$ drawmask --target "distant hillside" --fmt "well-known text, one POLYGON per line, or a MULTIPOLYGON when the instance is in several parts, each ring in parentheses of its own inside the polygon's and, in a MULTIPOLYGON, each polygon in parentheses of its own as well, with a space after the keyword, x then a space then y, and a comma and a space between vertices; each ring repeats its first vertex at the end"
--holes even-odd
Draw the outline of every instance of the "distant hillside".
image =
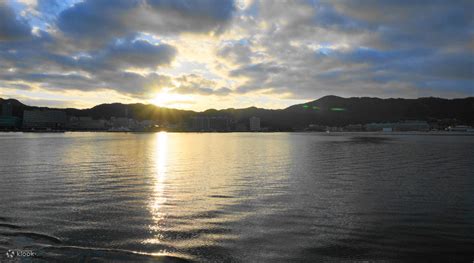
POLYGON ((67 109, 66 111, 68 115, 81 116, 90 116, 96 119, 104 118, 109 119, 112 117, 128 117, 140 120, 144 120, 148 119, 157 120, 161 122, 165 122, 174 123, 183 121, 192 116, 197 114, 196 112, 192 111, 173 109, 160 107, 148 104, 126 104, 114 103, 112 104, 102 104, 89 109, 80 110, 74 109, 67 109))
MULTIPOLYGON (((441 119, 449 119, 458 123, 474 125, 474 97, 459 99, 426 98, 412 99, 385 99, 364 97, 343 98, 335 96, 327 96, 317 100, 302 104, 295 105, 279 110, 270 110, 253 107, 241 109, 208 110, 201 112, 164 108, 153 105, 139 104, 102 104, 89 109, 60 109, 73 116, 90 116, 96 119, 127 116, 137 119, 153 119, 161 122, 178 123, 189 120, 192 116, 204 115, 209 116, 228 116, 239 122, 246 123, 251 116, 256 116, 261 118, 263 126, 267 126, 279 130, 287 130, 303 128, 311 124, 317 124, 333 126, 341 126, 351 124, 362 124, 374 122, 392 122, 404 120, 420 120, 433 121, 441 119)), ((21 117, 24 109, 38 108, 25 105, 18 101, 11 99, 14 115, 21 117)), ((0 103, 5 100, 0 99, 0 103)))
MULTIPOLYGON (((30 107, 21 103, 21 102, 15 99, 4 99, 0 98, 0 105, 7 104, 5 103, 10 103, 12 106, 12 113, 14 116, 21 117, 23 116, 23 111, 26 109, 33 108, 35 107, 30 107)), ((0 114, 1 112, 1 106, 0 108, 0 114)))
POLYGON ((294 105, 284 110, 294 116, 306 116, 292 122, 295 124, 305 124, 309 122, 323 123, 327 125, 339 125, 378 122, 391 122, 405 120, 425 120, 427 121, 441 119, 456 119, 461 123, 474 123, 474 97, 459 99, 424 98, 412 99, 385 99, 364 97, 358 98, 343 98, 335 96, 327 96, 320 99, 310 102, 304 104, 294 105))

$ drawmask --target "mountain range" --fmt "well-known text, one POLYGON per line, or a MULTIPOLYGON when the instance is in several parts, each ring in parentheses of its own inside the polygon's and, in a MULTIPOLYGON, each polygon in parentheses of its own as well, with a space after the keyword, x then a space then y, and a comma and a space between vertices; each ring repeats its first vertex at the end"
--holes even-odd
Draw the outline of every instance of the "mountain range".
MULTIPOLYGON (((408 120, 422 120, 432 122, 443 120, 455 124, 474 124, 474 97, 470 97, 458 99, 448 99, 429 97, 425 98, 411 99, 394 98, 386 99, 367 97, 358 97, 344 98, 330 95, 307 103, 294 105, 283 109, 273 110, 253 107, 238 109, 231 108, 219 110, 211 109, 201 112, 160 107, 149 104, 123 104, 119 103, 103 104, 87 109, 77 109, 71 108, 59 109, 72 116, 88 116, 98 119, 103 118, 108 119, 112 117, 130 117, 140 120, 149 119, 156 120, 161 123, 182 123, 195 116, 225 116, 231 118, 237 122, 246 123, 250 117, 255 116, 260 118, 263 126, 271 127, 276 130, 285 130, 300 129, 306 127, 310 124, 316 124, 332 126, 344 126, 350 124, 362 124, 376 122, 394 122, 408 120)), ((15 99, 0 99, 0 103, 8 102, 12 103, 12 111, 14 116, 21 117, 25 109, 49 109, 44 107, 28 106, 15 99)))

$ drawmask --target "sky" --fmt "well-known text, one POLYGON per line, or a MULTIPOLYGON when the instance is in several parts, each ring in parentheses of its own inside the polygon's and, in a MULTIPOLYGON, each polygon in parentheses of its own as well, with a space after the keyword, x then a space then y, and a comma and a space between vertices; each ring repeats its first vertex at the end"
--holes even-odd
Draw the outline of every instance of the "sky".
POLYGON ((296 0, 195 0, 0 0, 0 98, 17 98, 26 104, 38 106, 87 108, 102 103, 152 103, 159 106, 195 110, 251 107, 281 108, 331 95, 350 97, 414 98, 431 96, 449 98, 474 96, 474 1, 356 0, 340 1, 296 0))

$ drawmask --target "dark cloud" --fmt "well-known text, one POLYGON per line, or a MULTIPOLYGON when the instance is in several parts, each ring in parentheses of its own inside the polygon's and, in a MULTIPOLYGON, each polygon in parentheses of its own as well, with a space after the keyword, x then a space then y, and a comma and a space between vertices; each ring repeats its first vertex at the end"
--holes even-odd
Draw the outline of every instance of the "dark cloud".
POLYGON ((387 47, 404 48, 416 46, 428 46, 442 48, 447 46, 454 47, 465 47, 467 43, 473 36, 474 17, 472 10, 474 10, 474 2, 469 0, 441 1, 432 1, 428 2, 420 1, 394 1, 390 0, 374 1, 364 1, 356 0, 343 3, 337 2, 334 4, 342 15, 357 20, 362 21, 368 29, 375 30, 379 35, 379 42, 387 47))
POLYGON ((154 95, 156 92, 160 91, 163 87, 171 85, 171 77, 165 75, 161 75, 154 73, 143 75, 130 72, 104 72, 96 77, 102 84, 104 88, 118 91, 121 93, 138 98, 143 99, 147 99, 154 95))
MULTIPOLYGON (((318 51, 308 60, 305 55, 296 60, 304 63, 295 62, 277 65, 273 63, 262 63, 243 66, 230 72, 231 76, 247 77, 247 82, 243 85, 238 87, 236 92, 245 93, 261 90, 269 90, 275 93, 290 93, 296 98, 311 96, 316 92, 348 94, 355 96, 360 92, 383 96, 388 92, 396 94, 399 87, 410 87, 410 93, 427 95, 422 91, 427 90, 441 94, 443 90, 448 90, 462 94, 474 95, 474 55, 470 54, 454 52, 444 52, 428 49, 398 50, 381 50, 365 48, 357 48, 352 50, 334 51, 318 51), (384 86, 392 86, 394 91, 387 91, 384 86)), ((406 89, 401 91, 406 93, 406 89)))
POLYGON ((1 86, 11 88, 19 84, 16 82, 25 82, 34 84, 39 87, 50 90, 72 90, 91 91, 108 89, 139 98, 144 98, 157 91, 164 85, 170 85, 170 77, 156 74, 140 74, 124 71, 129 68, 148 69, 154 70, 159 66, 171 63, 176 54, 176 49, 170 45, 164 44, 154 45, 147 41, 138 39, 137 40, 125 39, 118 40, 102 49, 74 54, 68 54, 56 53, 54 49, 56 39, 45 32, 39 32, 37 36, 32 36, 30 40, 18 42, 12 41, 0 43, 0 74, 1 86))
POLYGON ((267 77, 271 74, 277 74, 282 72, 284 68, 284 67, 275 63, 257 63, 255 64, 246 65, 230 72, 231 77, 232 76, 245 76, 255 78, 262 78, 259 76, 267 76, 267 77))
POLYGON ((197 20, 200 19, 206 19, 208 20, 225 22, 231 19, 232 14, 235 9, 235 5, 234 1, 222 0, 202 0, 198 1, 192 0, 148 0, 148 4, 155 9, 164 9, 169 12, 174 12, 181 15, 180 20, 185 20, 190 16, 197 20))
POLYGON ((32 87, 26 84, 18 83, 11 83, 4 81, 0 81, 0 86, 4 88, 14 89, 21 90, 31 90, 32 88, 32 87))
POLYGON ((125 69, 129 67, 138 68, 147 68, 154 69, 158 66, 168 64, 173 60, 176 54, 176 49, 168 44, 155 45, 143 40, 137 40, 135 41, 120 41, 113 44, 102 50, 83 54, 73 62, 79 68, 89 71, 125 69))
POLYGON ((23 39, 29 37, 31 33, 31 29, 28 23, 20 18, 18 18, 12 8, 4 2, 0 0, 0 41, 7 41, 23 39))
POLYGON ((448 80, 464 80, 473 78, 474 70, 474 54, 468 54, 456 52, 444 52, 427 49, 397 50, 380 50, 364 48, 357 48, 357 49, 340 52, 337 51, 324 54, 317 52, 315 56, 317 61, 331 61, 335 67, 355 65, 366 65, 362 69, 374 73, 383 72, 385 76, 384 80, 389 80, 388 76, 391 75, 393 79, 412 80, 422 78, 428 79, 435 78, 442 78, 448 80))
POLYGON ((217 87, 217 83, 214 81, 206 79, 202 76, 194 74, 190 74, 188 75, 184 75, 175 79, 177 81, 181 84, 172 91, 182 94, 190 94, 209 95, 224 96, 229 94, 233 91, 226 87, 217 87))
POLYGON ((6 81, 7 87, 11 87, 15 81, 25 81, 29 83, 34 84, 44 89, 60 91, 65 90, 93 91, 102 90, 114 90, 133 97, 144 99, 148 98, 153 94, 160 90, 165 85, 171 85, 170 77, 154 73, 143 75, 130 72, 125 72, 105 71, 90 76, 74 73, 67 74, 45 73, 33 73, 11 72, 6 72, 0 73, 0 79, 6 81))
POLYGON ((26 39, 19 39, 0 42, 0 70, 7 70, 11 68, 29 70, 39 70, 44 66, 49 65, 48 59, 45 60, 44 56, 48 53, 47 49, 54 41, 49 34, 43 31, 39 31, 37 35, 33 35, 26 39))
POLYGON ((223 59, 231 61, 238 64, 246 64, 251 62, 251 57, 254 55, 250 47, 251 45, 249 42, 245 40, 234 42, 226 42, 221 45, 217 51, 217 55, 223 58, 223 59))
POLYGON ((213 32, 218 33, 222 31, 231 19, 234 8, 234 2, 230 0, 205 0, 199 1, 179 0, 85 0, 63 11, 59 15, 57 25, 60 30, 80 43, 88 45, 100 45, 114 37, 122 37, 139 32, 146 32, 158 34, 173 34, 185 32, 213 32))
POLYGON ((229 88, 223 87, 215 89, 208 88, 206 87, 186 86, 180 86, 180 87, 173 90, 175 92, 176 92, 180 94, 191 94, 206 95, 210 95, 223 96, 228 95, 233 92, 229 88))
POLYGON ((87 0, 76 4, 60 13, 58 18, 57 25, 62 32, 81 41, 87 40, 92 41, 96 41, 103 40, 108 42, 112 36, 122 36, 129 33, 132 29, 128 25, 126 21, 126 16, 139 5, 139 1, 135 0, 87 0))
MULTIPOLYGON (((237 87, 237 91, 243 93, 255 91, 270 92, 275 94, 288 93, 297 98, 311 97, 328 94, 349 95, 367 95, 384 96, 396 94, 400 96, 412 96, 416 94, 446 94, 450 92, 458 94, 474 95, 474 73, 473 56, 474 52, 473 19, 474 1, 433 1, 429 2, 409 1, 283 1, 274 2, 258 1, 259 13, 251 17, 256 20, 254 27, 263 22, 267 25, 264 31, 254 30, 247 24, 252 34, 258 36, 251 41, 262 50, 263 62, 250 64, 242 61, 238 67, 229 71, 229 77, 246 78, 245 82, 237 87)), ((241 23, 248 23, 249 19, 243 19, 241 23)))
POLYGON ((347 31, 360 31, 366 27, 371 25, 361 20, 356 19, 342 14, 335 10, 334 6, 327 4, 320 4, 315 6, 315 10, 313 20, 315 26, 336 30, 347 31))
POLYGON ((156 45, 144 40, 118 40, 102 49, 74 54, 68 54, 56 53, 54 49, 55 41, 50 35, 44 32, 40 32, 39 36, 35 36, 29 41, 0 43, 0 58, 5 67, 24 69, 27 70, 40 69, 44 71, 59 70, 80 70, 92 72, 106 70, 113 70, 130 68, 146 68, 155 69, 157 66, 169 64, 174 58, 176 54, 176 48, 167 44, 160 44, 156 45))

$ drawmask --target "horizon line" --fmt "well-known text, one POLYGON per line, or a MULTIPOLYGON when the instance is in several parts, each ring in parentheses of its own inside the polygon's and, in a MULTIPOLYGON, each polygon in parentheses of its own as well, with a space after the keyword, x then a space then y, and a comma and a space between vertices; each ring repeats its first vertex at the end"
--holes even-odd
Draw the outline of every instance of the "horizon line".
POLYGON ((22 100, 10 97, 11 98, 4 98, 0 97, 0 100, 15 100, 21 103, 26 106, 32 107, 53 109, 62 110, 70 109, 83 110, 89 110, 101 105, 111 105, 115 104, 128 105, 135 105, 139 104, 147 106, 152 106, 163 109, 178 110, 185 111, 198 112, 205 112, 211 110, 218 110, 216 111, 235 109, 235 110, 253 108, 269 110, 283 110, 296 105, 311 103, 324 98, 329 97, 335 97, 345 99, 361 99, 365 98, 370 99, 379 99, 383 100, 398 99, 409 100, 428 99, 426 98, 449 100, 465 99, 474 98, 474 95, 472 96, 450 98, 431 96, 425 96, 414 98, 392 97, 385 98, 372 96, 355 96, 345 97, 337 95, 327 95, 311 100, 301 103, 293 104, 283 108, 264 108, 253 105, 248 107, 238 108, 232 108, 234 107, 217 109, 215 108, 209 108, 201 111, 189 109, 176 108, 157 105, 152 103, 144 103, 140 102, 130 103, 116 102, 95 104, 97 105, 87 108, 63 107, 39 106, 28 104, 23 103, 22 100))

